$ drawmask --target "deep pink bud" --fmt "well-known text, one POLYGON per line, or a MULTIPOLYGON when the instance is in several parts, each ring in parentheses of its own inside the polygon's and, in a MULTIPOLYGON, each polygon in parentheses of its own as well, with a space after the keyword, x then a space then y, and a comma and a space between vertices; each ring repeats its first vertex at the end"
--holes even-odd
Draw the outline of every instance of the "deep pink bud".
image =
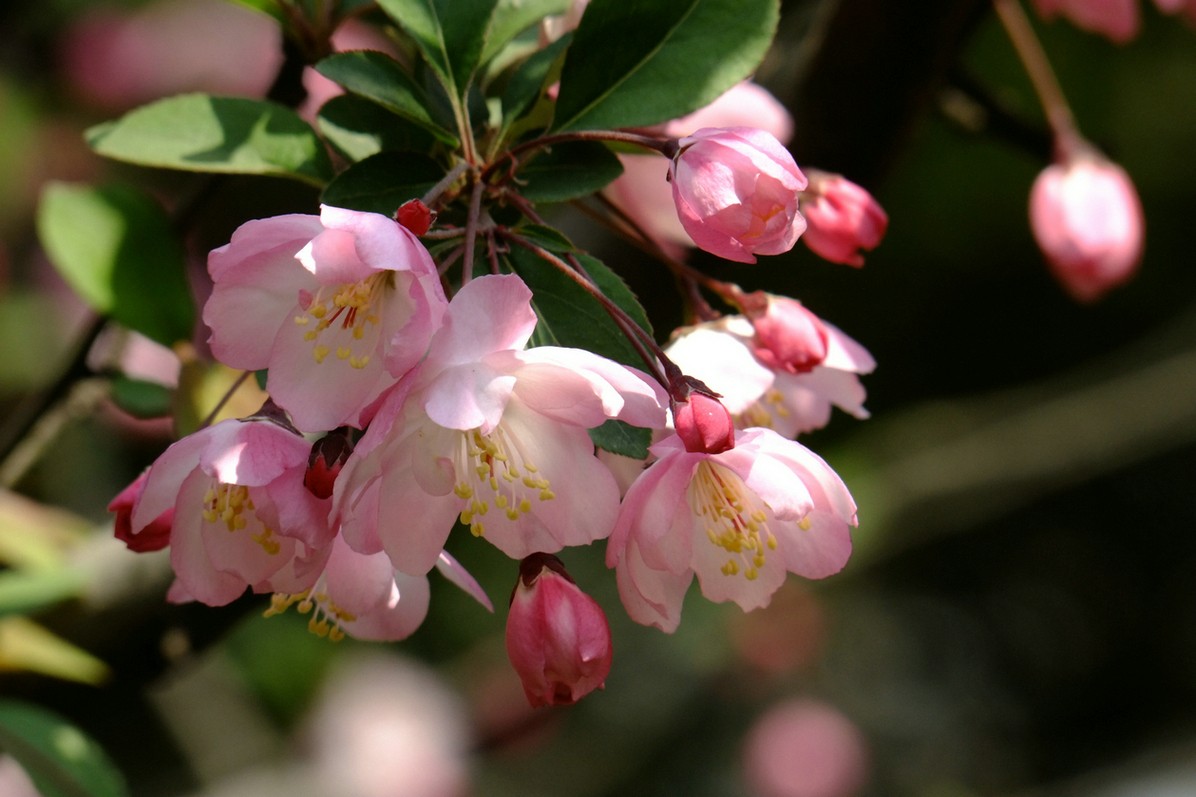
POLYGON ((149 552, 163 549, 169 544, 174 512, 173 508, 167 510, 137 533, 132 533, 131 522, 132 510, 143 492, 148 474, 147 470, 115 496, 107 507, 108 511, 116 514, 114 532, 115 537, 125 543, 130 550, 137 552, 149 552))
POLYGON ((771 134, 757 128, 731 127, 727 128, 702 128, 677 142, 678 150, 671 163, 669 174, 675 206, 682 226, 698 247, 726 259, 748 263, 756 263, 756 254, 779 254, 790 250, 807 226, 798 209, 798 196, 808 183, 787 149, 771 134))
POLYGON ((816 254, 829 261, 859 267, 865 263, 860 250, 871 250, 878 246, 885 234, 888 224, 887 214, 868 191, 839 175, 808 171, 810 186, 802 195, 801 209, 807 223, 807 229, 802 240, 816 254))
POLYGON ((315 496, 322 499, 331 497, 336 479, 352 451, 354 446, 345 427, 329 433, 315 442, 312 447, 308 462, 308 467, 304 475, 304 486, 315 496))
POLYGON ((596 688, 602 688, 612 664, 612 647, 609 626, 603 611, 596 601, 577 587, 558 558, 549 554, 535 553, 520 562, 520 574, 513 592, 506 628, 506 646, 510 661, 521 679, 526 696, 532 706, 565 705, 574 703, 596 688))
POLYGON ((428 230, 436 215, 419 199, 412 199, 400 206, 395 215, 395 220, 417 237, 423 236, 428 230))
POLYGON ((1032 232, 1054 275, 1073 297, 1081 301, 1094 301, 1112 288, 1130 279, 1139 264, 1143 247, 1143 215, 1139 198, 1131 180, 1123 169, 1093 152, 1086 151, 1065 162, 1050 165, 1036 179, 1031 192, 1029 208, 1032 232))
POLYGON ((825 360, 828 349, 828 331, 819 317, 804 307, 803 303, 790 298, 757 291, 741 298, 743 312, 753 325, 755 336, 752 342, 753 353, 765 365, 776 370, 795 374, 808 372, 825 360))
POLYGON ((718 399, 720 395, 709 389, 702 381, 681 374, 679 368, 672 378, 668 389, 675 430, 689 452, 720 453, 735 447, 735 434, 734 421, 732 415, 718 399))

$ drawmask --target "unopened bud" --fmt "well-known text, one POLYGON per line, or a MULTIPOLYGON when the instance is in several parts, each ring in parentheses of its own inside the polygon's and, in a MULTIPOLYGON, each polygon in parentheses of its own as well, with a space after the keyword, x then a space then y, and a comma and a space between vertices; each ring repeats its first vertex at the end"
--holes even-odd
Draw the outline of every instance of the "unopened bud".
POLYGON ((797 374, 808 372, 825 360, 828 350, 828 332, 821 319, 797 300, 758 291, 742 296, 741 307, 754 328, 755 335, 752 344, 754 354, 765 365, 776 370, 797 374))
POLYGON ((134 532, 132 528, 131 520, 133 509, 142 494, 149 471, 143 473, 113 498, 107 508, 109 512, 115 513, 114 536, 123 542, 131 550, 139 553, 161 550, 169 544, 174 512, 174 508, 168 509, 146 526, 134 532))
POLYGON ((336 478, 353 450, 353 441, 349 438, 347 430, 342 428, 328 433, 313 444, 304 478, 304 486, 315 496, 322 499, 332 497, 336 478))
POLYGON ((715 454, 731 449, 735 444, 734 420, 727 408, 719 401, 718 394, 708 388, 699 380, 686 376, 680 376, 672 380, 669 389, 675 431, 684 443, 687 451, 715 454))
POLYGON ((422 236, 427 232, 435 218, 435 214, 419 199, 413 199, 404 203, 395 214, 395 220, 418 237, 422 236))

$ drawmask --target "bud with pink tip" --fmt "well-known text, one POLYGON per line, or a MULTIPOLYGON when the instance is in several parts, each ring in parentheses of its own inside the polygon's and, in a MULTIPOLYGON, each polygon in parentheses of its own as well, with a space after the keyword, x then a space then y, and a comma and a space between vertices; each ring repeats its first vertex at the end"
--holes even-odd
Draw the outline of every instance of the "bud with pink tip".
POLYGON ((332 496, 336 479, 353 450, 353 442, 349 435, 347 427, 342 427, 325 435, 314 442, 309 456, 307 469, 304 475, 303 483, 307 490, 321 500, 332 496))
POLYGON ((1092 302, 1114 287, 1129 280, 1136 270, 1142 254, 1144 221, 1141 205, 1132 181, 1123 169, 1091 150, 1086 150, 1063 162, 1050 165, 1036 178, 1031 192, 1029 209, 1032 232, 1054 275, 1075 299, 1092 302))
POLYGON ((536 553, 521 560, 519 577, 512 595, 506 630, 506 645, 509 658, 520 678, 527 698, 532 706, 573 704, 596 688, 602 688, 612 665, 612 647, 609 626, 603 611, 596 601, 578 588, 558 558, 550 554, 536 553))
POLYGON ((714 454, 729 450, 735 446, 735 432, 734 419, 727 409, 719 400, 719 395, 697 379, 683 375, 679 372, 671 378, 669 387, 670 403, 676 433, 683 443, 687 451, 714 454))
POLYGON ((140 553, 161 550, 169 544, 174 512, 174 508, 168 508, 143 528, 133 531, 131 519, 133 509, 143 492, 149 471, 145 471, 113 498, 107 508, 109 512, 115 513, 114 536, 125 544, 130 550, 140 553))
POLYGON ((753 354, 765 365, 772 369, 793 374, 809 372, 825 360, 828 352, 828 331, 823 321, 797 300, 758 291, 743 296, 741 302, 744 313, 751 323, 755 333, 752 343, 753 354))
POLYGON ((733 261, 755 264, 757 254, 781 254, 791 249, 807 226, 798 209, 798 196, 808 183, 788 151, 775 137, 763 130, 747 127, 726 128, 702 128, 677 142, 678 150, 672 161, 669 174, 676 208, 681 224, 697 246, 708 252, 733 261))
POLYGON ((810 186, 802 195, 801 209, 808 225, 803 241, 814 253, 831 262, 860 267, 865 263, 860 250, 871 250, 879 245, 885 234, 888 224, 887 214, 867 190, 839 175, 807 170, 810 186))

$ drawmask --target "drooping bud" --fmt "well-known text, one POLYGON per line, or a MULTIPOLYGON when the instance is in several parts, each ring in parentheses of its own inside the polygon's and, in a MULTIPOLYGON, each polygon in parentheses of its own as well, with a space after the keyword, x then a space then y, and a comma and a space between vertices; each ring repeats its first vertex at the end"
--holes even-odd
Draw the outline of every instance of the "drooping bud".
POLYGON ((322 499, 332 497, 335 480, 353 450, 353 443, 345 426, 327 434, 313 444, 304 478, 304 486, 315 496, 322 499))
POLYGON ((395 220, 407 229, 417 237, 423 236, 427 232, 435 218, 435 214, 419 198, 409 200, 399 207, 395 215, 395 220))
POLYGON ((828 350, 828 331, 819 317, 804 307, 803 303, 790 298, 758 291, 741 296, 741 308, 753 327, 755 334, 752 344, 754 354, 763 364, 776 370, 795 374, 808 372, 825 360, 828 350))
POLYGON ((603 686, 613 661, 609 623, 597 602, 577 587, 558 558, 550 554, 536 553, 521 560, 519 577, 513 590, 506 628, 506 646, 509 658, 520 678, 527 698, 532 706, 573 704, 590 692, 603 686))
POLYGON ((710 389, 701 381, 679 373, 670 379, 669 393, 675 431, 685 445, 687 451, 715 454, 731 449, 735 444, 735 430, 733 416, 719 400, 719 395, 710 389))
POLYGON ((839 175, 807 170, 810 182, 807 190, 802 193, 801 211, 807 221, 807 229, 802 239, 812 252, 829 261, 857 267, 863 266, 864 260, 860 250, 871 250, 879 245, 885 234, 888 224, 887 214, 867 190, 839 175))
POLYGON ((139 553, 160 550, 169 545, 174 512, 173 508, 167 510, 146 526, 135 533, 132 530, 131 518, 134 507, 143 492, 148 474, 146 470, 112 499, 106 510, 116 514, 114 530, 114 536, 123 542, 131 550, 139 553))

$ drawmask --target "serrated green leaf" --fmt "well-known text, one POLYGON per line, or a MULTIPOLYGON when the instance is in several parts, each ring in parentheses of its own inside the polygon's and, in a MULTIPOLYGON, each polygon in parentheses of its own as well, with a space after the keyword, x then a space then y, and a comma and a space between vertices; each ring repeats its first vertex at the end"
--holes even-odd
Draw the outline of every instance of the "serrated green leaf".
POLYGON ((90 128, 86 134, 88 143, 99 154, 118 160, 146 166, 202 172, 250 174, 291 178, 322 187, 332 176, 332 167, 322 143, 310 125, 291 110, 268 101, 194 93, 167 98, 133 110, 118 120, 90 128))
POLYGON ((0 703, 0 746, 21 765, 42 797, 127 797, 128 791, 123 776, 96 742, 62 717, 32 704, 3 699, 0 703))
POLYGON ((190 337, 194 320, 194 309, 185 274, 183 249, 164 211, 154 200, 132 187, 117 185, 98 187, 77 184, 49 183, 44 190, 38 210, 37 223, 39 237, 52 262, 71 287, 97 312, 111 316, 122 324, 166 345, 190 337))
POLYGON ((430 65, 453 96, 463 98, 467 93, 473 73, 479 64, 486 32, 498 0, 379 0, 378 5, 409 34, 430 65))
POLYGON ((623 169, 618 157, 600 142, 576 141, 556 144, 549 150, 541 152, 519 169, 517 176, 522 183, 520 192, 524 198, 535 203, 561 202, 589 195, 600 190, 620 175, 623 169))
POLYGON ((319 73, 342 86, 347 91, 372 101, 392 112, 419 125, 448 146, 455 148, 459 143, 455 135, 436 122, 429 110, 429 102, 423 89, 415 83, 398 62, 384 53, 373 51, 352 51, 331 55, 315 65, 319 73))
POLYGON ((479 62, 484 65, 520 33, 547 16, 567 13, 572 4, 571 0, 498 0, 486 34, 479 62))
POLYGON ((422 196, 444 177, 445 172, 438 163, 425 155, 408 152, 382 152, 350 167, 329 184, 322 195, 322 202, 336 206, 391 215, 407 200, 422 196))
POLYGON ((169 416, 173 408, 173 390, 165 385, 149 381, 121 376, 112 378, 110 386, 110 396, 115 405, 135 418, 146 419, 160 418, 169 416))
POLYGON ((636 459, 646 459, 648 455, 648 447, 651 443, 652 433, 650 429, 636 427, 612 418, 600 426, 589 430, 590 437, 596 446, 612 453, 636 459))
POLYGON ((775 33, 779 12, 778 0, 676 0, 670 3, 653 0, 593 0, 587 7, 563 66, 554 130, 608 129, 651 125, 679 117, 705 105, 752 73, 764 56, 775 33))

